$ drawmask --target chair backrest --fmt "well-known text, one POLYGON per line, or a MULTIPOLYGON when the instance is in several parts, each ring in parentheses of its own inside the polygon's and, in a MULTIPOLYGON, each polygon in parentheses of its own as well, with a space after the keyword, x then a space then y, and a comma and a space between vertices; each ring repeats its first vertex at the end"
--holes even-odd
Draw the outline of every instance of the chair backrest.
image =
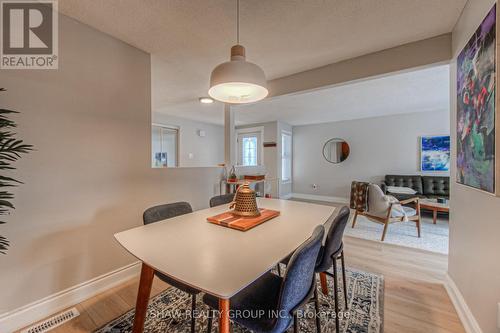
POLYGON ((219 205, 227 204, 231 203, 233 201, 235 194, 233 193, 229 193, 231 194, 226 194, 212 197, 209 202, 210 207, 221 206, 219 205))
POLYGON ((349 208, 345 206, 340 209, 340 211, 334 219, 328 231, 327 236, 323 250, 316 269, 317 272, 322 272, 327 270, 331 268, 333 263, 332 255, 338 252, 342 247, 342 243, 344 231, 349 218, 350 212, 349 208))
POLYGON ((290 315, 284 318, 281 314, 275 325, 275 331, 282 331, 276 328, 283 329, 284 332, 290 325, 293 311, 300 305, 309 300, 312 288, 316 288, 311 284, 315 283, 315 269, 316 263, 324 235, 324 227, 321 225, 315 228, 311 237, 295 250, 288 264, 281 288, 277 311, 278 310, 280 314, 284 313, 290 315))
POLYGON ((143 214, 143 221, 145 225, 167 219, 186 214, 193 212, 192 208, 190 204, 186 202, 177 202, 155 206, 147 209, 143 214))
POLYGON ((351 183, 350 204, 350 208, 354 209, 358 211, 366 211, 368 203, 368 189, 369 183, 365 182, 354 181, 351 183))

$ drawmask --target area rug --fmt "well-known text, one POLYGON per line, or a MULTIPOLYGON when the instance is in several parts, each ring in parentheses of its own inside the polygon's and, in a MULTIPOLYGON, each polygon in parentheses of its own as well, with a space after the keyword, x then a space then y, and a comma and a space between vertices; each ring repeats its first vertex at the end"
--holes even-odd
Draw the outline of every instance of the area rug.
MULTIPOLYGON (((432 214, 426 210, 422 213, 421 238, 417 238, 417 232, 415 222, 393 223, 389 225, 387 234, 383 243, 409 247, 442 254, 448 254, 449 230, 449 218, 445 216, 438 216, 437 224, 433 224, 432 219, 432 214)), ((358 216, 355 228, 351 227, 354 214, 352 209, 350 219, 345 230, 345 235, 358 238, 380 242, 383 230, 383 225, 372 222, 363 216, 358 216)), ((307 202, 335 207, 341 207, 346 204, 293 198, 289 200, 307 202)))
MULTIPOLYGON (((340 324, 342 333, 376 333, 383 332, 383 311, 384 281, 382 276, 348 268, 346 270, 348 290, 348 302, 349 310, 345 312, 342 284, 339 278, 339 309, 342 313, 342 319, 340 324)), ((171 333, 190 332, 190 315, 191 297, 175 288, 169 288, 153 298, 150 302, 144 332, 149 333, 167 332, 171 333)), ((320 315, 322 327, 322 332, 335 332, 335 320, 333 316, 335 312, 333 295, 330 291, 330 296, 326 296, 319 291, 320 301, 320 315)), ((134 310, 131 310, 94 332, 97 333, 127 333, 132 332, 134 310)), ((314 313, 314 304, 310 303, 299 318, 300 332, 311 333, 316 332, 314 313)), ((196 332, 205 332, 207 327, 207 320, 208 309, 202 302, 199 296, 196 304, 200 312, 196 320, 196 332)), ((248 333, 249 331, 233 323, 233 333, 248 333)), ((333 279, 328 277, 329 290, 333 291, 333 279)), ((212 332, 217 333, 217 320, 215 320, 212 332)), ((292 332, 293 328, 288 331, 292 332)))
MULTIPOLYGON (((436 225, 432 223, 432 218, 426 216, 422 216, 421 231, 421 238, 417 237, 416 223, 411 221, 399 223, 393 223, 389 225, 384 243, 392 244, 420 249, 443 254, 448 254, 448 249, 449 231, 447 218, 439 218, 436 225)), ((345 230, 345 235, 360 238, 377 241, 381 240, 383 229, 383 225, 372 222, 363 216, 358 216, 356 224, 352 229, 352 216, 345 230)))

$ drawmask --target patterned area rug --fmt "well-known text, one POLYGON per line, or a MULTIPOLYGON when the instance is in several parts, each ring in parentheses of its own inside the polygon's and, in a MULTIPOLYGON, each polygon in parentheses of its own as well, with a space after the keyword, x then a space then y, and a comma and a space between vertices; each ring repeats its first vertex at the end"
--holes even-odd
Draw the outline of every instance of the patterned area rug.
MULTIPOLYGON (((384 281, 382 276, 348 268, 346 272, 347 276, 349 311, 341 313, 341 320, 340 324, 342 333, 376 333, 383 332, 383 311, 384 281)), ((144 332, 148 333, 167 332, 171 333, 190 332, 190 315, 191 297, 175 288, 169 288, 155 297, 150 302, 144 332)), ((335 320, 332 315, 335 311, 333 295, 330 291, 330 296, 325 296, 319 290, 322 332, 335 332, 335 320)), ((94 332, 96 333, 131 333, 134 315, 133 309, 94 332)), ((300 326, 300 332, 311 333, 316 332, 314 313, 314 303, 310 303, 307 307, 299 320, 300 326)), ((197 307, 201 312, 196 317, 196 332, 206 332, 208 308, 201 302, 201 294, 197 302, 197 307)), ((339 278, 339 311, 345 311, 342 284, 339 278)), ((248 333, 249 331, 236 325, 232 325, 232 333, 248 333)), ((329 290, 333 291, 333 279, 328 277, 329 290)), ((215 320, 212 332, 217 332, 217 320, 215 320)), ((294 331, 292 326, 288 332, 294 331)))

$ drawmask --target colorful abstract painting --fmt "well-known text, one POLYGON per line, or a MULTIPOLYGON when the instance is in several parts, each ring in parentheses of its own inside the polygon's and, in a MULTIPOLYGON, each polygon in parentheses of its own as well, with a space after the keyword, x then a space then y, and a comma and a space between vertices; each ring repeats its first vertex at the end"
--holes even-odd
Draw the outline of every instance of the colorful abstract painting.
POLYGON ((429 137, 421 137, 421 171, 449 171, 450 167, 450 136, 433 136, 429 137))
POLYGON ((457 182, 469 186, 489 192, 495 193, 495 82, 496 63, 495 59, 496 47, 496 4, 487 15, 458 57, 457 64, 457 182))

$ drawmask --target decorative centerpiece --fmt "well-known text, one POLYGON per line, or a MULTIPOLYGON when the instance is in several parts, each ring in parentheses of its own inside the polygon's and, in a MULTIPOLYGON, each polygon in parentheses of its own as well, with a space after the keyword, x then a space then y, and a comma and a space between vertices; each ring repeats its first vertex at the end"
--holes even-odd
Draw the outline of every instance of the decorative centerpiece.
POLYGON ((245 182, 244 184, 240 186, 236 192, 234 199, 229 208, 232 209, 231 213, 238 216, 253 217, 262 215, 257 206, 256 197, 256 192, 249 187, 249 183, 245 182))
POLYGON ((207 218, 207 221, 218 225, 242 231, 247 231, 259 225, 280 215, 279 211, 263 208, 260 209, 257 207, 256 194, 249 186, 250 183, 246 182, 240 186, 236 192, 233 202, 229 205, 231 210, 207 218))

